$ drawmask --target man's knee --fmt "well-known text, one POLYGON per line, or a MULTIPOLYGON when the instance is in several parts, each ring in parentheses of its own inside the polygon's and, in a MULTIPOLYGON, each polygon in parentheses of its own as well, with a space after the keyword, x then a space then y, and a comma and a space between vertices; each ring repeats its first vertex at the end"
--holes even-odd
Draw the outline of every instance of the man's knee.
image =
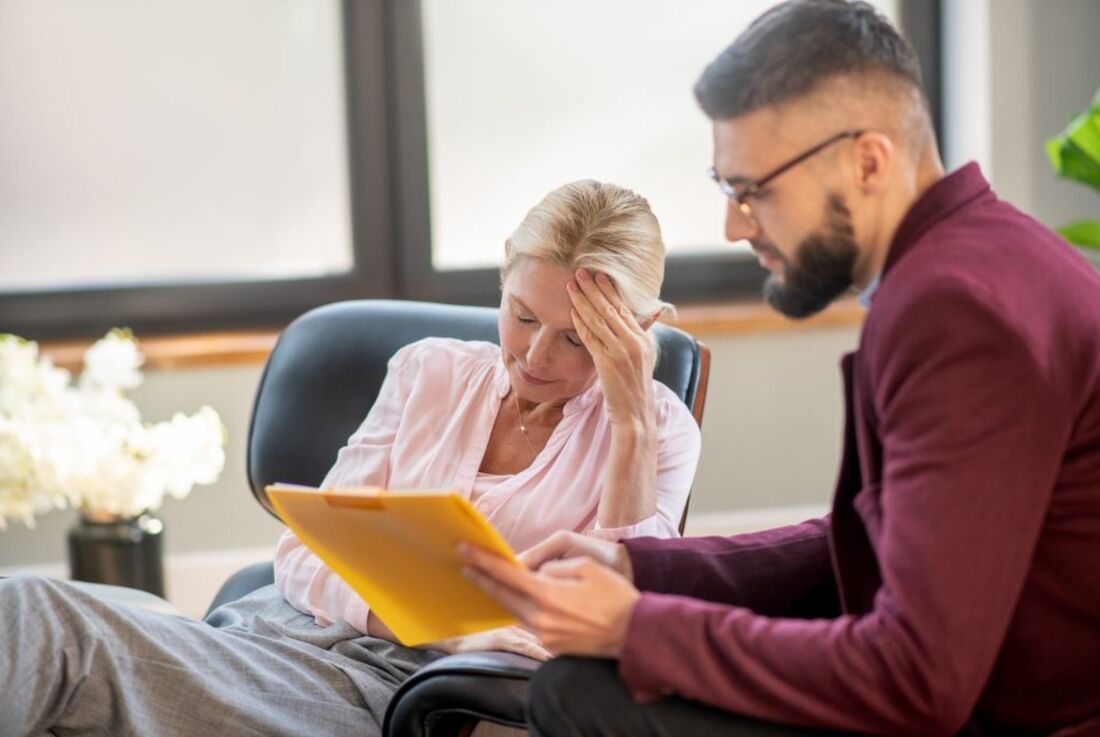
POLYGON ((619 681, 615 661, 585 658, 560 657, 547 662, 535 672, 529 687, 528 704, 528 721, 532 729, 532 734, 544 737, 581 734, 598 730, 600 725, 614 710, 613 704, 625 689, 619 681))

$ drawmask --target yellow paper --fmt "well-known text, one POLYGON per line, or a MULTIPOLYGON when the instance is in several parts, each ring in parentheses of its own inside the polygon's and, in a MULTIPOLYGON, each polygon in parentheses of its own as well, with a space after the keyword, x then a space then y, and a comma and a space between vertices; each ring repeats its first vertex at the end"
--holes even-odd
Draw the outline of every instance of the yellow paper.
POLYGON ((322 490, 276 483, 267 487, 267 493, 280 516, 304 544, 348 583, 404 645, 411 646, 518 623, 506 609, 461 575, 462 560, 455 551, 459 541, 479 545, 521 565, 503 537, 470 502, 455 492, 419 491, 387 491, 367 488, 322 490))

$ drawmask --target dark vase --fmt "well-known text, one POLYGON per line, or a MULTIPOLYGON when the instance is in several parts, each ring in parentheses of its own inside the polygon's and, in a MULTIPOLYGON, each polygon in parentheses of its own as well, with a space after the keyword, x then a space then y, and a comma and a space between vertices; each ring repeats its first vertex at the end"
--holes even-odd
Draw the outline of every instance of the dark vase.
POLYGON ((162 546, 163 523, 157 518, 147 513, 133 518, 96 518, 81 514, 79 521, 68 532, 68 554, 71 579, 136 588, 164 597, 164 585, 162 546))

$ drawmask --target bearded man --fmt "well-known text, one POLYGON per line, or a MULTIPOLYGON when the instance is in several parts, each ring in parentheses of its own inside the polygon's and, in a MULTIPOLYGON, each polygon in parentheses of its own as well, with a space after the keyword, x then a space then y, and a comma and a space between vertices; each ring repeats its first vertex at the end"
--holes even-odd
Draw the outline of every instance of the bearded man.
POLYGON ((944 175, 915 57, 908 43, 867 3, 832 0, 795 0, 764 13, 706 69, 696 87, 697 100, 713 122, 714 178, 729 199, 725 233, 730 240, 747 239, 770 274, 765 290, 769 304, 792 317, 811 315, 854 287, 869 307, 858 350, 842 359, 848 413, 843 455, 830 516, 785 528, 727 538, 606 542, 563 533, 524 553, 525 571, 480 550, 467 550, 469 575, 516 613, 558 657, 538 671, 531 685, 529 717, 535 735, 811 735, 822 730, 890 735, 1100 735, 1100 278, 1086 260, 1045 227, 996 197, 975 163, 944 175))

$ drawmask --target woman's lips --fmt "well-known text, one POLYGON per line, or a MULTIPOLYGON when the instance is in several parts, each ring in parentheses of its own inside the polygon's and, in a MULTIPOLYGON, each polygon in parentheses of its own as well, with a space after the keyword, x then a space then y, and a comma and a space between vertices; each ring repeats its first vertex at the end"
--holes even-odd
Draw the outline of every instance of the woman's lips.
POLYGON ((529 374, 517 365, 516 367, 518 372, 523 380, 528 383, 536 386, 540 386, 552 383, 552 381, 545 380, 534 377, 529 374))

